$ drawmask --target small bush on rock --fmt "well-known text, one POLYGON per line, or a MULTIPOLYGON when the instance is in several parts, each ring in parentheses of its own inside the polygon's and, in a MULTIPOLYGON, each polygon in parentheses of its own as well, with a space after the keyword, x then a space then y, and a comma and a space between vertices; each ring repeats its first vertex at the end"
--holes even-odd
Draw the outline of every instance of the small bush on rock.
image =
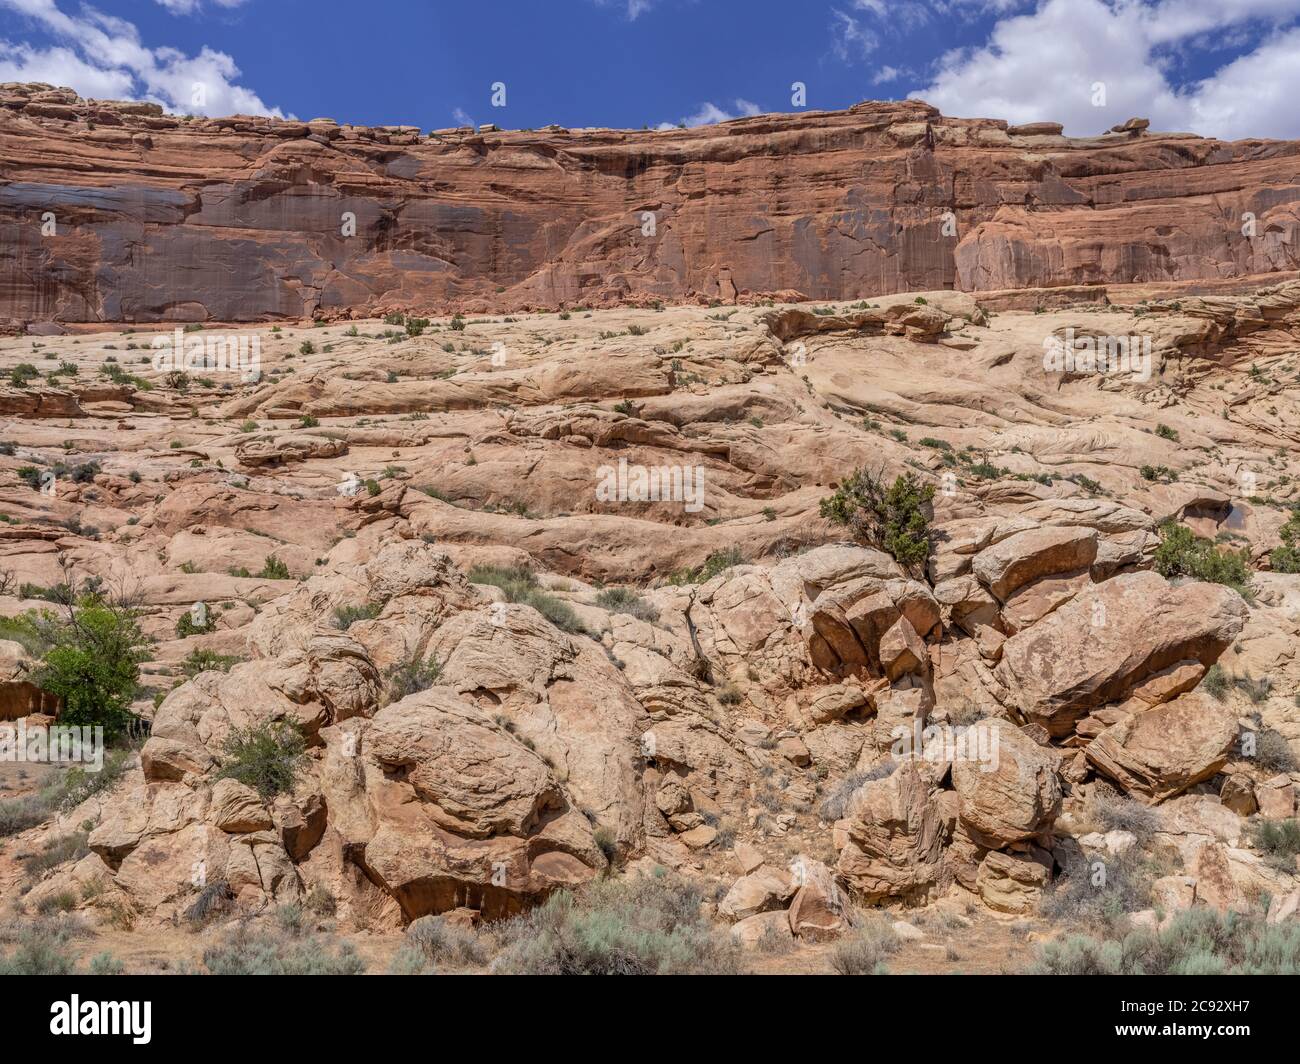
POLYGON ((571 634, 587 634, 585 629, 568 603, 543 590, 535 575, 530 569, 517 567, 477 566, 471 569, 468 578, 471 583, 495 586, 502 590, 508 602, 528 605, 534 608, 556 627, 571 634))
POLYGON ((223 746, 224 763, 216 778, 231 778, 253 788, 265 799, 291 790, 296 776, 305 758, 305 742, 297 728, 283 721, 276 721, 235 730, 223 746))
POLYGON ((1250 584, 1249 551, 1220 551, 1214 542, 1196 535, 1188 526, 1167 522, 1160 529, 1162 540, 1154 555, 1154 568, 1164 577, 1188 576, 1201 581, 1217 583, 1231 587, 1244 597, 1250 598, 1250 584))
POLYGON ((832 522, 848 527, 855 537, 887 551, 908 571, 915 572, 923 567, 929 553, 929 518, 925 509, 935 495, 934 485, 922 485, 911 472, 897 477, 892 485, 886 485, 882 472, 859 469, 849 476, 833 495, 820 502, 821 515, 832 522))
POLYGON ((1284 820, 1260 820, 1253 827, 1253 843, 1264 855, 1269 864, 1281 871, 1294 873, 1296 869, 1296 855, 1300 853, 1300 820, 1294 819, 1284 820))
POLYGON ((426 690, 436 684, 441 676, 442 669, 440 663, 431 657, 425 661, 417 657, 390 667, 385 673, 386 688, 385 693, 387 703, 397 702, 410 695, 426 690))
POLYGON ((596 604, 612 613, 629 615, 641 620, 652 622, 658 620, 659 612, 655 606, 630 589, 618 587, 603 590, 596 596, 596 604))

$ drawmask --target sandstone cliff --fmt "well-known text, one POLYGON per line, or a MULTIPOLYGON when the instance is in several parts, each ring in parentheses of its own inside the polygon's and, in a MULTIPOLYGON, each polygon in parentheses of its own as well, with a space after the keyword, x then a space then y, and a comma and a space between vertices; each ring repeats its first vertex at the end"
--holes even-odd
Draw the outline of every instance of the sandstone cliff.
POLYGON ((1269 274, 1280 281, 1298 267, 1300 143, 1254 140, 1233 143, 1139 129, 1089 139, 1063 138, 1048 124, 1010 128, 1002 121, 950 119, 919 101, 862 103, 847 111, 758 116, 704 128, 641 132, 551 127, 538 131, 421 130, 405 126, 370 128, 246 117, 207 119, 165 115, 154 105, 85 100, 65 88, 0 85, 0 317, 29 322, 253 321, 370 313, 387 309, 511 311, 565 306, 721 300, 797 293, 810 299, 851 299, 903 291, 1006 289, 1135 282, 1211 282, 1269 274))

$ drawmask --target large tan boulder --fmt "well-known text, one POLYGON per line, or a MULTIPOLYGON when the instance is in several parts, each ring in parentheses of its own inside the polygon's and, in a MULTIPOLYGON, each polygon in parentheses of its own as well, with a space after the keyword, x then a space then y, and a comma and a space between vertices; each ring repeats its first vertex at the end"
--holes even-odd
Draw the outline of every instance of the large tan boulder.
POLYGON ((985 720, 969 727, 964 735, 966 756, 953 760, 951 781, 959 799, 959 817, 973 838, 989 848, 998 848, 1047 832, 1061 808, 1062 790, 1057 771, 1057 761, 1053 752, 1007 721, 985 720))
POLYGON ((276 434, 258 436, 240 441, 235 448, 235 456, 242 465, 253 467, 279 466, 317 458, 333 458, 347 453, 348 447, 346 441, 325 436, 301 434, 276 434))
POLYGON ((37 713, 55 716, 61 703, 58 696, 44 690, 31 681, 30 674, 36 669, 36 664, 22 645, 11 640, 0 639, 0 721, 14 720, 37 713))
POLYGON ((1297 788, 1286 775, 1279 775, 1271 778, 1255 787, 1255 796, 1258 806, 1258 812, 1264 819, 1288 819, 1295 815, 1297 802, 1297 788))
POLYGON ((790 875, 786 872, 764 866, 753 872, 737 879, 719 904, 718 911, 722 916, 739 921, 763 912, 783 908, 797 890, 790 875))
POLYGON ((892 681, 906 674, 923 672, 928 665, 929 660, 925 645, 908 619, 901 616, 884 634, 879 641, 879 658, 886 677, 892 681))
POLYGON ((946 623, 974 636, 983 628, 997 625, 999 616, 999 603, 973 576, 965 575, 948 579, 936 585, 934 589, 935 598, 939 603, 946 623))
POLYGON ((437 687, 410 697, 379 711, 366 734, 366 751, 387 772, 409 786, 431 820, 447 830, 470 838, 486 838, 494 834, 528 835, 547 813, 561 809, 564 804, 557 781, 542 760, 476 707, 437 687))
POLYGON ((271 815, 284 847, 291 859, 298 861, 306 857, 322 838, 328 822, 327 808, 323 796, 313 789, 288 795, 279 795, 271 807, 271 815))
POLYGON ((210 811, 210 818, 217 826, 228 833, 237 834, 268 830, 272 828, 272 818, 257 792, 251 788, 233 779, 224 778, 217 781, 212 788, 210 811))
POLYGON ((979 552, 972 561, 972 571, 997 599, 1005 601, 1012 593, 1030 582, 1044 577, 1075 572, 1089 568, 1097 555, 1098 536, 1096 531, 1088 528, 1048 526, 1020 532, 979 552))
POLYGON ((794 940, 787 914, 779 910, 760 913, 741 919, 730 928, 730 934, 733 940, 746 949, 773 952, 780 952, 793 946, 794 940))
POLYGON ((979 868, 976 882, 978 892, 986 905, 1000 912, 1022 915, 1035 911, 1043 889, 1050 880, 1050 870, 1045 863, 1030 855, 992 851, 987 854, 979 868))
POLYGON ((853 893, 866 903, 924 897, 943 880, 943 844, 951 829, 953 810, 940 800, 936 769, 926 762, 909 759, 900 763, 889 777, 864 783, 853 795, 846 816, 847 841, 839 856, 838 871, 853 893))
POLYGON ((789 925, 794 935, 802 939, 818 941, 835 937, 845 929, 845 898, 835 881, 834 874, 823 862, 800 856, 792 864, 792 874, 798 889, 788 909, 789 925))
POLYGON ((1132 689, 1173 664, 1189 659, 1210 665, 1242 630, 1248 609, 1238 593, 1221 585, 1195 582, 1173 584, 1151 571, 1121 575, 1082 591, 1053 613, 1006 641, 995 674, 1005 689, 1005 700, 1029 721, 1042 723, 1055 738, 1069 735, 1076 721, 1093 708, 1124 699, 1132 689))
POLYGON ((1235 718, 1211 697, 1192 691, 1164 704, 1130 716, 1102 731, 1085 750, 1088 761, 1100 772, 1116 781, 1129 794, 1152 803, 1167 799, 1218 773, 1232 754, 1238 728, 1235 718))

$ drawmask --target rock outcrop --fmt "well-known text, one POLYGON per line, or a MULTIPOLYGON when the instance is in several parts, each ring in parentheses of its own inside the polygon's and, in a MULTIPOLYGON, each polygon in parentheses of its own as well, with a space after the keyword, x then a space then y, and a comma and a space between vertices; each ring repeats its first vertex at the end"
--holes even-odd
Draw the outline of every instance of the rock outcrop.
MULTIPOLYGON (((239 116, 208 118, 166 115, 154 106, 79 99, 71 90, 8 83, 0 93, 0 317, 27 322, 259 321, 402 308, 420 311, 606 305, 800 293, 809 299, 847 299, 903 291, 973 291, 1223 279, 1297 269, 1296 141, 1219 142, 1187 134, 1151 132, 1135 118, 1120 135, 1066 139, 1052 122, 1010 127, 994 119, 948 119, 920 101, 868 102, 845 111, 759 115, 704 128, 662 131, 445 129, 373 128, 239 116), (1259 236, 1243 236, 1239 218, 1254 216, 1259 236)), ((932 308, 912 307, 897 330, 926 337, 935 332, 932 308)))

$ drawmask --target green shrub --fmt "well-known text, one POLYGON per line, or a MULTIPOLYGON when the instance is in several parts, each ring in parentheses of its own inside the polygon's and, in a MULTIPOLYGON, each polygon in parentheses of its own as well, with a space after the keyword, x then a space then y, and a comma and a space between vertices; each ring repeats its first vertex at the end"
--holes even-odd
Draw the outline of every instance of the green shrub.
POLYGON ((433 965, 447 965, 461 968, 481 965, 487 962, 488 952, 478 934, 472 930, 448 924, 442 917, 430 915, 415 919, 407 929, 404 946, 418 953, 424 960, 433 965))
POLYGON ((181 615, 175 626, 175 632, 178 639, 187 638, 194 635, 208 634, 215 630, 217 620, 220 614, 217 609, 208 609, 203 613, 204 619, 201 623, 195 621, 191 611, 187 611, 181 615))
POLYGON ((21 929, 14 937, 14 950, 0 954, 0 975, 69 975, 76 971, 76 963, 71 948, 72 932, 48 921, 42 921, 37 925, 21 929))
POLYGON ((385 671, 386 691, 386 699, 389 704, 396 702, 410 695, 426 690, 436 684, 442 673, 441 664, 431 657, 426 660, 417 657, 393 666, 385 671))
POLYGON ((288 934, 281 930, 255 926, 242 921, 221 941, 204 951, 203 964, 212 975, 356 975, 365 972, 364 964, 350 943, 335 944, 317 935, 288 934))
POLYGON ((1140 469, 1140 475, 1146 480, 1151 482, 1170 483, 1177 481, 1178 477, 1177 473, 1164 465, 1154 466, 1146 463, 1140 469))
POLYGON ((1255 763, 1262 769, 1273 774, 1295 772, 1300 766, 1288 740, 1276 730, 1258 723, 1256 732, 1255 763))
POLYGON ((256 575, 261 578, 281 580, 290 579, 291 574, 286 563, 279 559, 268 556, 261 571, 256 575))
POLYGON ((1156 427, 1155 434, 1160 438, 1175 442, 1179 441, 1179 433, 1171 427, 1162 423, 1156 427))
POLYGON ((729 548, 724 550, 716 551, 709 555, 701 567, 680 570, 670 575, 665 582, 671 585, 680 585, 704 583, 733 567, 748 564, 748 560, 738 548, 729 548))
POLYGON ((648 622, 658 621, 659 611, 655 606, 629 588, 605 588, 596 595, 596 604, 612 613, 626 614, 648 622))
POLYGON ((468 579, 473 583, 495 586, 502 590, 508 602, 528 605, 534 608, 556 627, 571 634, 585 634, 585 630, 569 604, 543 590, 531 569, 518 567, 476 566, 470 570, 468 579))
POLYGON ((1112 929, 1125 923, 1127 915, 1153 906, 1152 885, 1155 879, 1173 872, 1175 863, 1165 852, 1149 852, 1138 845, 1126 852, 1107 858, 1100 871, 1084 853, 1075 855, 1042 898, 1039 910, 1046 919, 1071 924, 1112 929), (1097 872, 1104 871, 1104 881, 1097 878, 1097 872))
POLYGON ((740 950, 727 933, 714 929, 701 911, 703 899, 698 887, 669 874, 616 880, 601 880, 575 893, 564 891, 552 895, 543 905, 502 925, 498 933, 504 948, 493 968, 512 974, 589 974, 596 975, 737 974, 741 969, 740 950))
POLYGON ((338 607, 333 611, 332 625, 337 629, 345 631, 354 623, 360 621, 371 620, 379 616, 383 609, 383 605, 379 603, 366 603, 362 605, 346 605, 338 607))
POLYGON ((1260 820, 1253 825, 1253 843, 1263 853, 1270 864, 1282 871, 1294 874, 1296 870, 1296 855, 1300 853, 1300 820, 1292 818, 1284 820, 1260 820))
POLYGON ((1161 818, 1157 811, 1139 801, 1095 788, 1087 807, 1089 813, 1103 831, 1127 831, 1134 835, 1140 845, 1146 846, 1156 832, 1160 830, 1161 818))
POLYGON ((232 778, 258 791, 261 796, 268 799, 292 789, 294 781, 305 759, 305 742, 297 727, 282 721, 276 721, 234 730, 223 746, 223 764, 216 778, 232 778))
POLYGON ((1160 527, 1162 540, 1155 553, 1154 568, 1164 577, 1186 576, 1231 587, 1245 597, 1250 597, 1250 584, 1249 551, 1221 551, 1211 540, 1197 536, 1188 526, 1167 522, 1160 527))
POLYGON ((94 594, 81 596, 61 617, 47 610, 31 622, 48 648, 32 679, 39 686, 63 699, 59 723, 77 726, 103 727, 106 740, 113 740, 124 732, 136 718, 129 708, 139 686, 140 665, 148 658, 148 641, 137 623, 135 611, 110 603, 94 594))
POLYGON ((838 941, 831 954, 830 962, 838 975, 888 975, 885 960, 900 948, 901 942, 891 926, 883 919, 873 919, 860 927, 856 928, 838 941))
POLYGON ((53 810, 36 795, 10 799, 0 800, 0 838, 11 836, 27 830, 40 824, 52 815, 53 810))
POLYGON ((42 873, 71 861, 78 860, 88 855, 90 851, 87 845, 88 833, 84 831, 75 831, 66 835, 46 840, 38 852, 26 854, 19 860, 28 877, 39 877, 42 873))
POLYGON ((210 650, 195 649, 182 661, 182 670, 187 677, 193 678, 203 672, 211 671, 228 672, 233 666, 243 660, 237 656, 223 655, 210 650))
POLYGON ((911 473, 898 476, 892 485, 886 486, 881 473, 860 469, 849 476, 833 495, 820 502, 821 515, 834 523, 848 527, 856 538, 887 550, 907 571, 916 572, 923 567, 929 553, 929 521, 925 508, 935 495, 934 485, 921 485, 911 473))
POLYGON ((1078 935, 1041 946, 1038 958, 1026 974, 1041 975, 1208 975, 1231 974, 1300 974, 1300 922, 1290 921, 1267 926, 1261 913, 1220 912, 1204 905, 1179 913, 1161 930, 1115 928, 1111 935, 1100 939, 1078 935))
POLYGON ((74 766, 56 777, 54 781, 36 794, 12 799, 0 800, 0 838, 7 837, 41 824, 59 812, 71 810, 89 798, 108 789, 121 779, 131 759, 130 751, 122 749, 109 749, 105 754, 103 764, 98 772, 88 771, 84 766, 74 766))
POLYGON ((119 976, 125 974, 125 967, 124 963, 105 950, 93 957, 89 964, 89 974, 96 976, 119 976))
POLYGON ((1295 509, 1279 531, 1282 545, 1270 552, 1270 564, 1273 571, 1281 573, 1300 573, 1300 520, 1300 509, 1295 509))
POLYGON ((1224 701, 1229 687, 1229 679, 1222 667, 1217 663, 1209 667, 1200 685, 1211 697, 1218 701, 1224 701))

